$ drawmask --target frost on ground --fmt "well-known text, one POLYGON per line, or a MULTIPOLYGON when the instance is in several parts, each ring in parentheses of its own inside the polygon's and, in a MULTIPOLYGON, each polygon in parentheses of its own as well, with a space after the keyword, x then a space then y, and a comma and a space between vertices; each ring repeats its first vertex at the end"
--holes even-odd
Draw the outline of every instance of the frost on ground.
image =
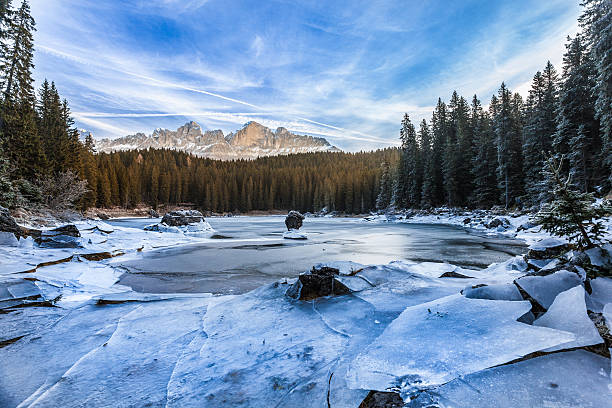
POLYGON ((611 278, 590 279, 590 293, 585 290, 584 276, 570 270, 535 270, 520 256, 482 270, 469 270, 443 263, 398 261, 383 265, 365 265, 352 262, 336 262, 315 266, 337 268, 335 279, 349 289, 351 293, 302 301, 285 295, 292 282, 284 280, 238 296, 137 293, 117 284, 121 271, 114 262, 157 247, 205 242, 208 238, 180 231, 149 231, 115 227, 99 222, 79 223, 81 249, 41 249, 28 240, 3 240, 0 250, 0 407, 45 407, 116 406, 217 407, 358 407, 371 390, 400 392, 408 406, 473 407, 569 406, 606 407, 612 397, 610 385, 610 359, 584 350, 567 350, 603 342, 587 311, 598 313, 609 328, 612 324, 611 278), (551 350, 556 352, 518 362, 531 353, 551 350))

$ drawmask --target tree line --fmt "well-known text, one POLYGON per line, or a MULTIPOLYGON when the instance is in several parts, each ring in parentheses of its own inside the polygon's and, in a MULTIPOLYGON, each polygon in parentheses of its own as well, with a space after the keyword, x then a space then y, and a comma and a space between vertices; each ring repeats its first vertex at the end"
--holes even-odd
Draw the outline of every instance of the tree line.
POLYGON ((372 152, 346 153, 323 152, 259 158, 254 160, 221 161, 195 157, 187 153, 163 149, 102 153, 95 155, 97 175, 88 179, 90 189, 85 206, 109 207, 113 206, 132 207, 144 202, 153 207, 186 203, 215 212, 244 212, 255 210, 292 209, 307 212, 323 210, 351 213, 365 213, 375 208, 376 197, 381 171, 380 162, 396 163, 399 158, 399 149, 391 148, 372 152))
POLYGON ((425 208, 443 205, 487 208, 496 205, 536 208, 549 200, 551 188, 546 173, 546 160, 553 157, 562 163, 561 177, 571 176, 571 185, 579 191, 604 193, 610 190, 612 158, 612 3, 608 0, 585 0, 579 22, 582 31, 572 38, 568 37, 560 76, 549 61, 534 77, 526 100, 519 93, 512 93, 503 82, 485 110, 476 94, 469 101, 454 91, 448 104, 439 99, 429 122, 422 120, 417 131, 406 113, 401 123, 400 138, 402 143, 400 159, 396 167, 384 162, 377 202, 377 208, 425 208))
POLYGON ((37 95, 32 77, 34 48, 33 35, 35 31, 35 21, 31 15, 28 1, 22 1, 18 8, 12 8, 10 0, 0 0, 0 204, 11 207, 22 206, 38 206, 54 204, 59 210, 80 200, 86 189, 84 181, 89 179, 96 164, 93 154, 93 138, 81 144, 78 131, 74 126, 67 100, 61 98, 54 83, 45 80, 37 95), (62 195, 67 201, 56 198, 59 185, 63 186, 62 195))

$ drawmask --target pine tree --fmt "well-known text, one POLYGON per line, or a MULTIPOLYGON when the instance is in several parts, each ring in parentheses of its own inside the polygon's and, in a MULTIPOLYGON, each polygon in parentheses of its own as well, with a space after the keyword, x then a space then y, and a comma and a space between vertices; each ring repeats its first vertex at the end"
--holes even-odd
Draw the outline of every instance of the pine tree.
POLYGON ((30 13, 30 8, 28 2, 24 0, 21 6, 15 13, 9 25, 6 35, 6 40, 2 44, 0 67, 1 75, 0 90, 3 96, 0 127, 2 131, 4 148, 10 160, 17 170, 16 176, 33 180, 44 170, 45 164, 44 152, 36 127, 35 96, 33 86, 32 70, 33 66, 33 35, 35 23, 30 13))
POLYGON ((418 171, 418 148, 415 128, 406 112, 402 121, 402 126, 400 132, 400 137, 402 144, 402 151, 398 168, 393 200, 396 207, 401 208, 411 208, 418 207, 420 203, 421 186, 419 182, 418 171))
POLYGON ((388 161, 384 161, 382 165, 382 172, 380 180, 380 187, 376 202, 376 208, 379 210, 383 210, 387 208, 391 204, 393 185, 392 175, 388 161))
POLYGON ((432 138, 432 154, 431 158, 432 168, 430 172, 432 180, 432 200, 434 207, 445 202, 443 164, 445 140, 447 140, 448 122, 448 117, 447 108, 444 102, 439 98, 431 120, 432 138))
MULTIPOLYGON (((489 207, 495 204, 497 201, 498 192, 496 186, 496 151, 495 136, 491 126, 491 122, 489 117, 483 110, 481 104, 476 95, 472 99, 470 124, 473 134, 474 142, 472 164, 472 172, 474 188, 471 196, 471 200, 475 206, 484 207, 489 207)), ((495 96, 491 103, 492 109, 496 110, 497 100, 495 96)))
POLYGON ((433 193, 435 163, 433 162, 432 143, 432 136, 427 122, 424 118, 421 123, 419 132, 420 144, 420 154, 422 162, 422 173, 421 206, 427 208, 433 206, 434 202, 433 193))
POLYGON ((520 113, 520 105, 517 99, 515 99, 503 82, 498 92, 498 100, 495 117, 493 119, 496 138, 498 165, 498 183, 502 193, 502 201, 507 209, 512 204, 517 202, 517 200, 522 194, 522 164, 521 143, 520 124, 517 117, 520 113))
POLYGON ((600 120, 600 132, 603 145, 601 153, 602 160, 608 168, 604 171, 607 173, 608 183, 612 183, 612 2, 608 0, 582 0, 583 13, 578 20, 582 28, 596 68, 596 77, 594 90, 596 98, 595 105, 596 118, 600 120))
POLYGON ((534 77, 525 108, 525 125, 523 129, 523 148, 526 200, 528 204, 535 205, 547 199, 546 195, 541 193, 548 191, 544 188, 545 182, 542 172, 546 156, 551 151, 553 139, 557 128, 558 92, 558 80, 556 71, 549 60, 543 72, 537 72, 534 77))
POLYGON ((562 175, 562 162, 551 157, 547 163, 547 176, 550 180, 549 184, 554 186, 553 201, 545 205, 542 210, 538 213, 537 220, 544 230, 560 237, 566 237, 572 242, 576 242, 581 249, 589 249, 600 243, 605 230, 601 220, 610 210, 600 205, 594 206, 595 200, 591 193, 582 193, 574 190, 572 186, 571 175, 564 179, 562 175))
POLYGON ((577 188, 584 192, 592 191, 594 186, 603 181, 601 157, 601 141, 599 133, 599 122, 595 117, 595 100, 591 91, 594 87, 595 70, 583 40, 579 34, 574 39, 568 38, 568 42, 564 56, 563 75, 563 81, 560 92, 560 100, 558 114, 558 127, 554 140, 554 146, 558 157, 565 155, 569 158, 568 165, 564 172, 567 177, 569 171, 577 188))

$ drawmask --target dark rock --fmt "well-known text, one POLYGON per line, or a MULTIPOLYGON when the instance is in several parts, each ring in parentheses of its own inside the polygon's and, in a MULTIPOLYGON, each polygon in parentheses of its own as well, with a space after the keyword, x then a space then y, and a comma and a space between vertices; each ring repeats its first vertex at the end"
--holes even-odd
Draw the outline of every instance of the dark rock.
POLYGON ((323 267, 317 269, 313 267, 311 271, 307 273, 299 275, 298 280, 287 289, 286 295, 292 298, 302 300, 310 300, 325 296, 336 295, 342 295, 351 293, 350 289, 334 278, 339 274, 339 270, 335 268, 323 267))
POLYGON ((537 259, 541 260, 554 258, 561 255, 569 250, 568 244, 564 243, 558 243, 560 244, 544 247, 530 248, 526 256, 529 259, 537 259))
POLYGON ((400 408, 404 407, 404 402, 399 393, 393 392, 374 391, 370 391, 366 397, 359 406, 359 408, 400 408))
POLYGON ((503 217, 497 217, 491 221, 487 224, 487 228, 491 228, 490 229, 499 227, 500 226, 507 228, 511 226, 510 222, 507 219, 503 217))
POLYGON ((291 210, 288 214, 285 220, 285 224, 288 230, 293 230, 291 229, 298 230, 302 226, 304 218, 305 218, 302 214, 297 211, 296 211, 291 210))
POLYGON ((446 272, 439 276, 439 278, 455 278, 468 279, 472 279, 474 278, 466 275, 465 275, 452 271, 448 272, 446 272))
POLYGON ((73 224, 69 224, 64 226, 50 230, 33 232, 33 230, 29 231, 30 235, 34 236, 35 241, 39 246, 47 248, 81 248, 82 246, 79 239, 81 235, 77 227, 73 224))
POLYGON ((160 216, 160 214, 156 211, 154 209, 150 209, 148 213, 148 215, 152 218, 159 218, 160 216))
POLYGON ((471 223, 471 218, 468 217, 463 220, 463 224, 467 224, 471 223))
POLYGON ((181 210, 177 211, 173 211, 165 214, 160 222, 170 226, 185 226, 193 223, 197 223, 203 221, 203 215, 199 211, 193 210, 181 210))
POLYGON ((517 232, 524 231, 522 230, 527 230, 533 228, 537 226, 538 225, 530 221, 520 225, 517 229, 517 232))
POLYGON ((97 216, 99 219, 104 220, 109 220, 110 218, 111 217, 107 214, 103 213, 98 213, 97 216))
POLYGON ((9 210, 5 208, 0 206, 0 232, 6 232, 13 233, 17 238, 24 237, 24 232, 20 226, 16 222, 10 214, 9 210))

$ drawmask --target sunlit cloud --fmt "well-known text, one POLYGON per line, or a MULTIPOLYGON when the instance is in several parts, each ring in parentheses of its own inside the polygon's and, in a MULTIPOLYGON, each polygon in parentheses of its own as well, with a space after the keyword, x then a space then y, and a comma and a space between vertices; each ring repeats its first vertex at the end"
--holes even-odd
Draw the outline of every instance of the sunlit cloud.
POLYGON ((35 79, 55 80, 62 95, 69 98, 78 126, 92 130, 96 137, 117 137, 140 131, 147 133, 158 127, 174 129, 189 120, 196 120, 205 128, 220 128, 227 134, 251 119, 270 127, 286 127, 292 131, 328 137, 342 149, 353 150, 397 145, 400 121, 405 112, 416 122, 429 118, 438 97, 447 100, 455 89, 467 98, 476 93, 485 104, 504 80, 512 90, 526 94, 532 77, 550 59, 559 69, 566 35, 575 33, 579 7, 576 0, 489 2, 475 0, 453 3, 442 1, 423 2, 357 1, 350 7, 332 2, 279 1, 272 4, 247 0, 212 1, 140 0, 99 2, 92 0, 32 0, 32 9, 38 25, 35 79))

